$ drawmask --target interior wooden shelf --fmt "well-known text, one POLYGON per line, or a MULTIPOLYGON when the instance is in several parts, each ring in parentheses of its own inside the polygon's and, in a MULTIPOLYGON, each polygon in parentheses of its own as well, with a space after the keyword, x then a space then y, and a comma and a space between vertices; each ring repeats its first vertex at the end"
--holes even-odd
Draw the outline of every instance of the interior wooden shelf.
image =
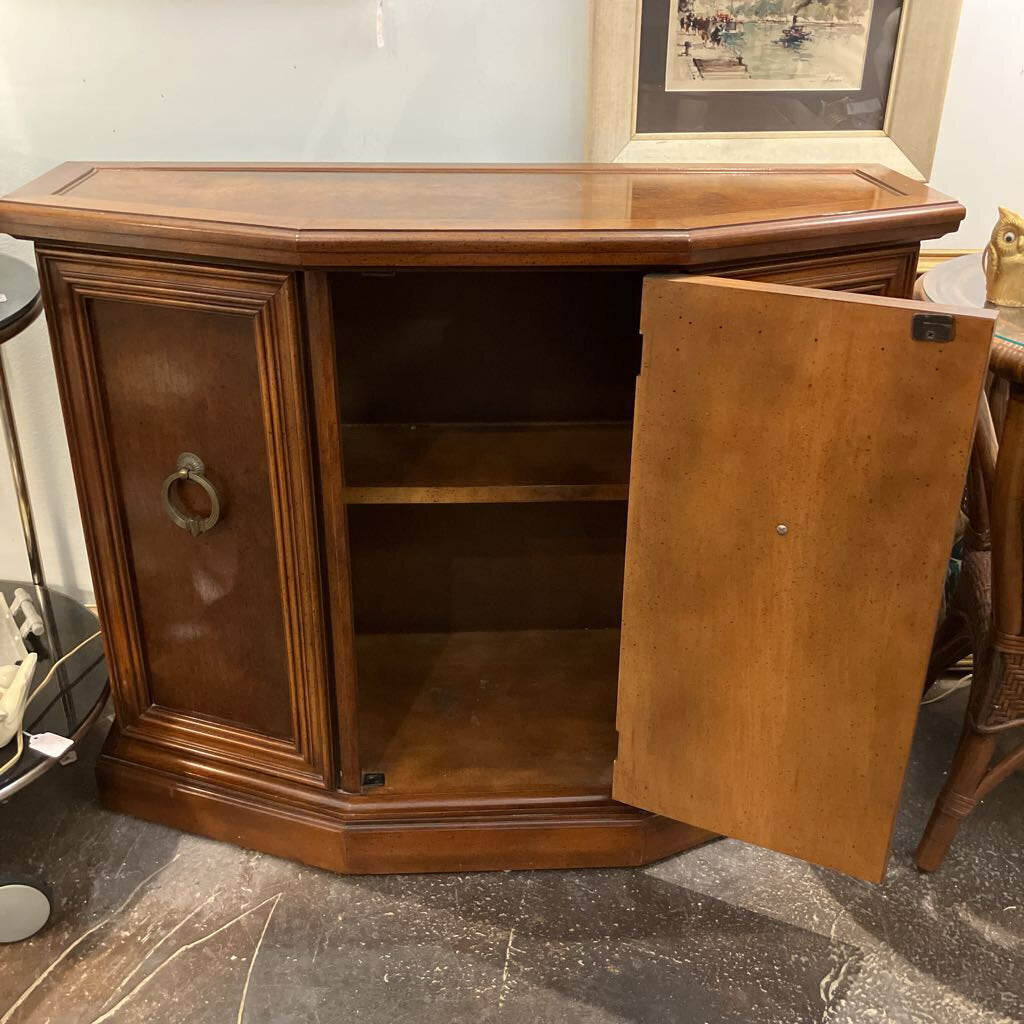
POLYGON ((616 747, 615 714, 619 640, 618 629, 602 629, 360 635, 356 641, 360 694, 360 743, 364 770, 385 772, 384 792, 397 794, 608 793, 616 747))
POLYGON ((631 423, 555 423, 467 424, 348 424, 343 427, 346 497, 349 504, 592 501, 623 500, 627 497, 631 440, 631 423))

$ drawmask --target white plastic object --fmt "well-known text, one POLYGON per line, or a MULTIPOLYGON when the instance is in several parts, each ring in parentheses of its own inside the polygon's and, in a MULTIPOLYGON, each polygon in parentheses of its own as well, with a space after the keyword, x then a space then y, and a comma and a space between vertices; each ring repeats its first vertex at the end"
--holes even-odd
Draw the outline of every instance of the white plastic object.
POLYGON ((51 758, 61 759, 72 749, 73 741, 69 738, 52 733, 44 733, 31 735, 25 734, 28 739, 30 748, 51 758))
POLYGON ((4 597, 0 594, 0 665, 14 665, 25 660, 28 652, 25 646, 21 632, 4 597))
POLYGON ((14 601, 11 606, 12 614, 20 609, 23 616, 23 622, 20 628, 20 632, 23 637, 30 633, 36 636, 42 636, 44 632, 44 626, 43 621, 30 596, 22 587, 14 590, 14 601))
POLYGON ((27 655, 21 665, 13 664, 0 667, 0 749, 5 746, 19 733, 37 662, 37 655, 32 653, 27 655))
POLYGON ((52 910, 52 898, 46 887, 29 879, 13 878, 0 878, 0 943, 11 943, 24 940, 37 933, 49 920, 52 910))

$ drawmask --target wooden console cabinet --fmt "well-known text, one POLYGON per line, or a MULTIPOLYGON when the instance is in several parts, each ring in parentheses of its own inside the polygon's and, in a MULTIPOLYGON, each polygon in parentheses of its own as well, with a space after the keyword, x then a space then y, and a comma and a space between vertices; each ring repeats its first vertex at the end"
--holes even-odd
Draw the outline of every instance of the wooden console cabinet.
POLYGON ((379 872, 641 864, 725 833, 875 880, 883 871, 987 359, 992 318, 908 302, 920 241, 955 229, 964 212, 955 202, 882 168, 407 167, 66 164, 0 201, 0 229, 35 242, 118 714, 99 766, 102 799, 115 809, 342 872, 379 872))

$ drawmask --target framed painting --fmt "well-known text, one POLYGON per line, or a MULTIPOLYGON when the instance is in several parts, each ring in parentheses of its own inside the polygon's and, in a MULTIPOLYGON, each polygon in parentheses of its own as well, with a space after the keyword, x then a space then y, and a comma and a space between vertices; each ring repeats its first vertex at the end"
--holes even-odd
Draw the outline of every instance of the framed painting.
POLYGON ((962 0, 590 0, 591 83, 588 158, 600 162, 772 163, 879 163, 921 180, 930 174, 962 0))

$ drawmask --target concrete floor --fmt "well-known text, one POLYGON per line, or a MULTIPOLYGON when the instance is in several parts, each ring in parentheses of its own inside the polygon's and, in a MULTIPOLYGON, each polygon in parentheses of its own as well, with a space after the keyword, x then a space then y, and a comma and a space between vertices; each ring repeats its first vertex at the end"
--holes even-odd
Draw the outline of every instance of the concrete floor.
POLYGON ((756 1024, 867 1022, 975 1024, 1024 1020, 1024 776, 1010 779, 969 820, 943 869, 929 878, 916 873, 909 859, 955 742, 963 701, 959 695, 923 711, 885 884, 878 888, 732 841, 719 842, 644 869, 344 878, 108 813, 97 806, 91 766, 100 737, 94 737, 77 765, 59 770, 0 809, 0 867, 46 877, 59 893, 59 910, 52 925, 30 942, 0 948, 0 1024, 98 1022, 384 1022, 450 1022, 756 1024))

